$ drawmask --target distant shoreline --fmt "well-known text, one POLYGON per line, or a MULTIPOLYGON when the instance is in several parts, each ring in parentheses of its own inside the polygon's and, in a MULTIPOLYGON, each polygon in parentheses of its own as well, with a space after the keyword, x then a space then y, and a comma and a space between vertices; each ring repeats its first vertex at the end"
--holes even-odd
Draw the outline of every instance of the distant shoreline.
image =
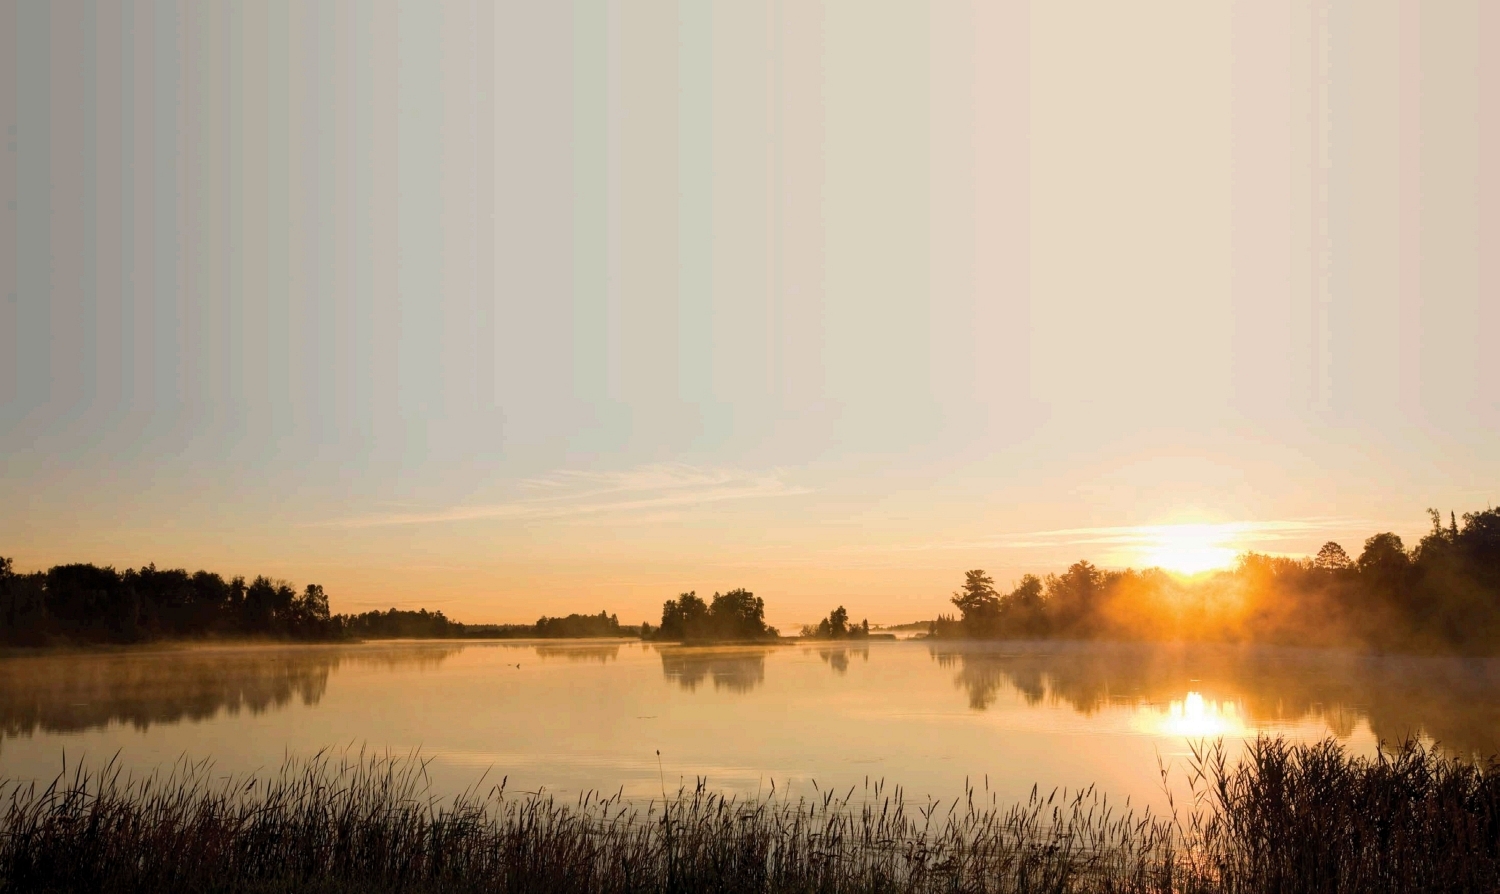
POLYGON ((476 635, 446 636, 405 636, 315 639, 252 637, 221 638, 217 637, 156 639, 131 642, 83 641, 61 642, 38 645, 0 645, 0 658, 30 655, 80 653, 121 653, 182 650, 207 647, 301 646, 312 647, 342 646, 387 643, 639 643, 661 646, 688 647, 729 647, 782 646, 799 644, 848 645, 871 641, 888 642, 904 641, 894 635, 874 634, 858 640, 830 640, 786 635, 773 639, 697 640, 672 640, 644 639, 637 635, 569 636, 496 636, 476 635))
POLYGON ((173 638, 125 642, 90 641, 53 643, 38 645, 0 645, 0 658, 34 655, 122 653, 183 651, 196 648, 275 647, 295 646, 304 647, 352 646, 385 643, 419 642, 442 643, 517 642, 555 643, 560 642, 640 642, 638 636, 525 637, 446 637, 400 636, 328 639, 315 640, 311 639, 240 637, 173 638))
POLYGON ((638 644, 685 649, 780 647, 796 645, 850 648, 874 642, 919 644, 938 649, 980 647, 1021 650, 1020 655, 1055 649, 1072 650, 1129 648, 1164 651, 1186 649, 1241 650, 1269 650, 1293 653, 1330 653, 1361 659, 1417 659, 1500 660, 1500 652, 1462 652, 1449 649, 1390 649, 1361 644, 1312 644, 1289 642, 1208 640, 1083 639, 1060 637, 1033 638, 905 637, 873 634, 867 638, 831 640, 796 636, 747 640, 659 640, 627 635, 562 637, 522 636, 373 637, 318 640, 243 637, 237 638, 179 638, 129 642, 64 642, 41 645, 0 645, 0 659, 46 656, 164 653, 220 648, 293 647, 320 648, 391 644, 509 644, 524 645, 568 644, 638 644))

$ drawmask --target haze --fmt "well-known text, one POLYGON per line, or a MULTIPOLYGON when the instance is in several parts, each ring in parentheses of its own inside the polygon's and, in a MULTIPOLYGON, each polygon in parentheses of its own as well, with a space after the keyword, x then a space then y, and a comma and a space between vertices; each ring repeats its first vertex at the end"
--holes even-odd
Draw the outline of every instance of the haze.
POLYGON ((1424 510, 1488 506, 1500 475, 1500 175, 1500 62, 1480 48, 1500 34, 1500 7, 1475 0, 1323 2, 769 3, 576 3, 401 3, 4 3, 0 31, 12 35, 0 98, 7 143, 0 239, 0 541, 24 571, 71 561, 273 573, 326 587, 337 611, 426 606, 469 621, 502 621, 601 608, 654 622, 666 597, 745 586, 765 598, 774 622, 814 620, 838 602, 873 622, 932 618, 969 568, 986 567, 1001 583, 1086 557, 1106 566, 1213 567, 1245 549, 1299 555, 1389 529, 1410 537, 1429 528, 1424 510))

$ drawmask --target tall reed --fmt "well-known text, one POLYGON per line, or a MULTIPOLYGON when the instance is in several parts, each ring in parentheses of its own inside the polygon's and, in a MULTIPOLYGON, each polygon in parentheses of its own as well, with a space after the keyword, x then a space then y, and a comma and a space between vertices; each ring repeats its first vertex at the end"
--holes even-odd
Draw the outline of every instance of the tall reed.
POLYGON ((913 803, 881 781, 809 799, 724 797, 701 781, 649 805, 589 794, 570 802, 480 784, 450 800, 432 796, 423 758, 329 752, 287 761, 273 777, 216 778, 209 764, 180 762, 166 773, 132 779, 113 764, 95 772, 78 767, 47 785, 4 783, 0 830, 0 891, 417 892, 1029 892, 1500 891, 1500 780, 1495 763, 1462 763, 1411 742, 1369 760, 1349 755, 1334 741, 1299 746, 1268 737, 1254 743, 1237 763, 1222 744, 1199 748, 1190 764, 1191 802, 1166 815, 1120 811, 1097 791, 1034 793, 1024 804, 1002 805, 982 787, 953 802, 913 803))

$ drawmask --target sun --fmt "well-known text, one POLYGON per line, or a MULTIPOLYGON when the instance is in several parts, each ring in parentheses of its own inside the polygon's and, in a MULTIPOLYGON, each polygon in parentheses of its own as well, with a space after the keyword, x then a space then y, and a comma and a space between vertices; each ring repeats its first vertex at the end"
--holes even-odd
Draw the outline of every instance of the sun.
POLYGON ((1146 538, 1142 550, 1142 557, 1146 564, 1182 574, 1191 575, 1228 566, 1233 562, 1237 552, 1229 545, 1237 532, 1233 525, 1215 524, 1183 524, 1156 526, 1145 530, 1146 538))

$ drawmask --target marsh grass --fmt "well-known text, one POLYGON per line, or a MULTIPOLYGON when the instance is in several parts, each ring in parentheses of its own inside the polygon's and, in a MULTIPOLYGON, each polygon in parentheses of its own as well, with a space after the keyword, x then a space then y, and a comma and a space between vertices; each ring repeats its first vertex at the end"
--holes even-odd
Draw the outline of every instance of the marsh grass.
POLYGON ((324 752, 307 759, 288 759, 275 776, 224 779, 206 763, 181 762, 163 774, 132 779, 113 764, 94 772, 77 767, 48 785, 5 783, 0 829, 0 891, 801 892, 927 892, 1492 891, 1500 889, 1500 789, 1495 764, 1460 763, 1412 742, 1372 759, 1353 758, 1332 741, 1304 746, 1262 738, 1236 763, 1221 744, 1199 748, 1189 766, 1191 800, 1164 817, 1121 811, 1092 789, 1072 794, 1035 792, 1022 804, 1003 805, 982 785, 957 801, 915 804, 880 782, 794 801, 784 795, 744 799, 719 795, 701 781, 645 806, 591 793, 566 803, 546 794, 507 793, 504 780, 445 799, 433 797, 421 757, 324 752))
POLYGON ((1184 874, 1205 890, 1228 891, 1467 892, 1500 891, 1500 766, 1493 757, 1481 762, 1456 759, 1410 741, 1365 760, 1349 756, 1335 740, 1293 745, 1280 738, 1261 738, 1249 745, 1242 761, 1232 765, 1223 743, 1195 748, 1189 770, 1194 802, 1179 833, 1184 874))

